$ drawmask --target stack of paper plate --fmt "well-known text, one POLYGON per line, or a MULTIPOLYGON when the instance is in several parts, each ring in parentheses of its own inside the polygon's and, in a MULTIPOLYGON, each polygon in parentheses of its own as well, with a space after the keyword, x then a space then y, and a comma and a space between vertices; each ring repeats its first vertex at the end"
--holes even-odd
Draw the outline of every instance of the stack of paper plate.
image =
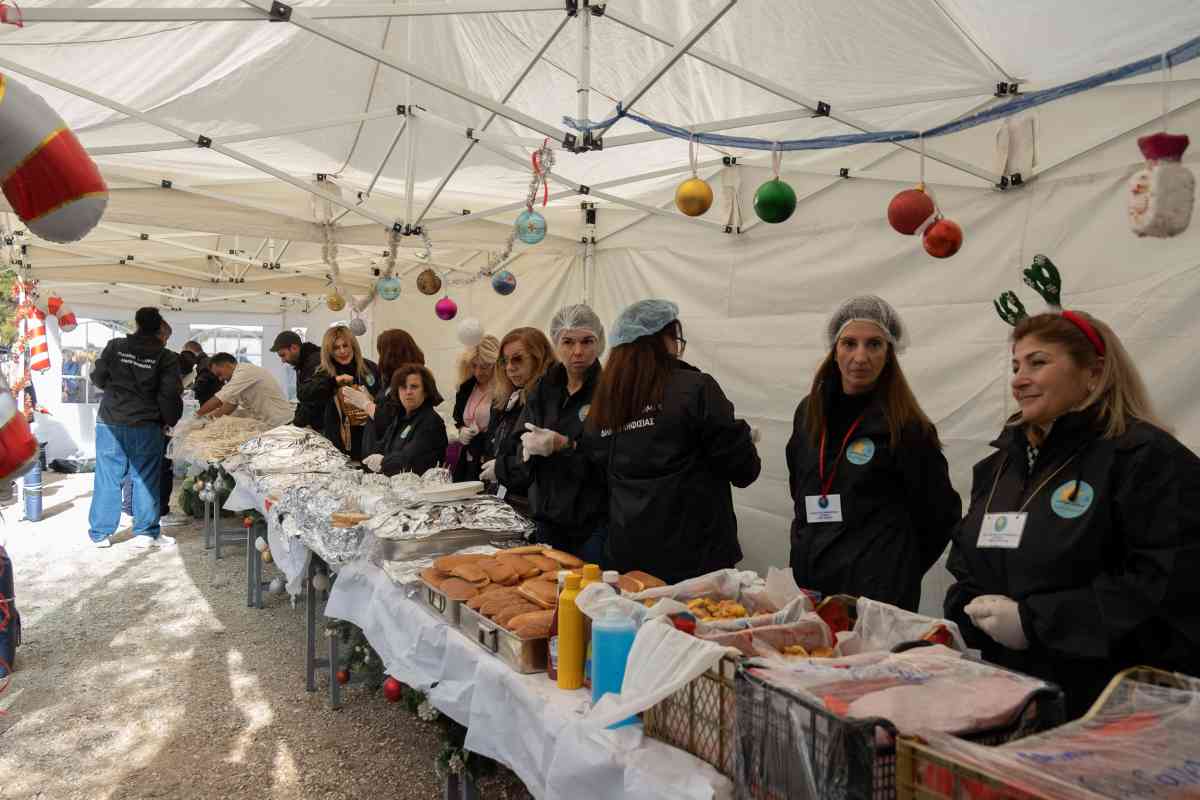
POLYGON ((441 485, 417 491, 417 497, 426 502, 441 502, 465 499, 478 495, 483 491, 484 486, 481 480, 441 485))

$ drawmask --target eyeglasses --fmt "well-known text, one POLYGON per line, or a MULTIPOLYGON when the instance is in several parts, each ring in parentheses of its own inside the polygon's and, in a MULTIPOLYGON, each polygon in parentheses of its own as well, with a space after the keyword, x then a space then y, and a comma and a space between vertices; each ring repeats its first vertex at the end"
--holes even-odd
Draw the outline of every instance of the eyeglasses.
POLYGON ((511 363, 514 366, 520 367, 525 361, 525 357, 519 354, 510 358, 503 356, 499 358, 497 363, 502 367, 504 367, 511 363))
POLYGON ((676 336, 675 339, 679 346, 678 354, 681 356, 684 352, 686 348, 687 344, 687 340, 681 336, 676 336))

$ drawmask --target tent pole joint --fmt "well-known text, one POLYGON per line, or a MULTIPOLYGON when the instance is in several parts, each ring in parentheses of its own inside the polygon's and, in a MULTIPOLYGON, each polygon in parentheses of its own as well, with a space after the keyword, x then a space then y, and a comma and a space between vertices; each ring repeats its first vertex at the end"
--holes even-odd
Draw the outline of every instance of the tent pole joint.
POLYGON ((197 147, 202 148, 211 148, 212 144, 212 140, 210 137, 203 135, 198 135, 197 140, 197 147))
POLYGON ((162 179, 160 183, 161 188, 169 189, 173 188, 173 182, 168 179, 162 179))
POLYGON ((831 111, 831 107, 829 103, 824 101, 818 101, 815 116, 830 116, 831 111))
POLYGON ((721 160, 724 166, 737 166, 737 157, 727 156, 723 156, 721 160))
POLYGON ((289 5, 278 0, 273 1, 269 11, 270 21, 275 22, 286 22, 290 20, 292 13, 292 7, 289 5))
POLYGON ((1020 93, 1019 84, 1015 82, 998 82, 996 85, 995 97, 1002 97, 1015 96, 1020 93))

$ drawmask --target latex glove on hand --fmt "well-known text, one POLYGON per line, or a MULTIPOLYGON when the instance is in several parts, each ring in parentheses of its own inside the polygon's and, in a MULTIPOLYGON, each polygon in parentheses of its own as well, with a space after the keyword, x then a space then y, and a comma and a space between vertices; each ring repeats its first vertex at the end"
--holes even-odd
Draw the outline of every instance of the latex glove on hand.
POLYGON ((373 401, 369 393, 356 386, 344 386, 341 390, 342 397, 345 402, 359 409, 366 411, 373 401))
POLYGON ((478 435, 479 431, 477 427, 473 425, 461 428, 460 428, 458 436, 459 438, 459 442, 465 447, 478 435))
POLYGON ((1010 649, 1019 651, 1028 649, 1029 643, 1022 626, 1018 603, 1010 598, 1000 595, 984 595, 974 599, 963 608, 965 612, 976 626, 998 643, 1010 649))
POLYGON ((495 459, 483 463, 481 468, 480 479, 485 482, 496 482, 496 474, 495 459))
POLYGON ((380 472, 383 459, 383 454, 372 454, 365 457, 362 462, 371 472, 380 472))
POLYGON ((566 437, 552 430, 541 428, 530 423, 524 423, 528 433, 521 434, 522 452, 522 460, 526 462, 533 456, 542 456, 547 457, 551 455, 557 450, 565 446, 566 437))

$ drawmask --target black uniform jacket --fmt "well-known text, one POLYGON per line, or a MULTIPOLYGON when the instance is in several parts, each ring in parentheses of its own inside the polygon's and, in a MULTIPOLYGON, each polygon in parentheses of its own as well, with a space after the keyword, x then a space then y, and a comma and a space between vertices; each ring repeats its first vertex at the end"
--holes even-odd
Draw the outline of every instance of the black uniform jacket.
POLYGON ((714 378, 679 360, 666 382, 663 403, 628 423, 620 431, 588 431, 587 450, 605 473, 609 491, 609 521, 608 558, 614 570, 644 570, 671 583, 736 565, 742 558, 730 484, 744 488, 759 477, 761 463, 747 422, 734 419, 734 408, 714 378))
POLYGON ((429 469, 445 462, 448 441, 444 421, 427 400, 423 405, 410 414, 399 415, 394 419, 385 437, 381 470, 385 475, 390 476, 403 472, 413 472, 419 475, 429 469))
MULTIPOLYGON (((300 347, 299 361, 295 367, 297 391, 304 384, 313 378, 321 366, 320 362, 321 350, 316 344, 309 342, 303 342, 300 347)), ((319 402, 298 401, 292 425, 299 427, 310 427, 319 431, 323 430, 324 416, 324 404, 319 402)))
POLYGON ((583 450, 575 447, 559 451, 548 457, 534 456, 527 462, 521 463, 521 438, 527 422, 562 434, 575 443, 580 442, 600 368, 598 361, 590 369, 580 390, 571 396, 567 390, 567 373, 563 364, 556 364, 547 371, 529 397, 525 408, 514 429, 503 441, 496 465, 498 481, 512 491, 528 494, 533 519, 549 529, 550 537, 556 546, 575 551, 607 520, 607 492, 602 471, 598 470, 583 450))
POLYGON ((104 423, 121 426, 158 425, 174 425, 182 415, 182 379, 177 355, 166 349, 156 335, 136 334, 110 340, 97 360, 91 375, 91 382, 103 392, 98 415, 104 423))
POLYGON ((798 586, 828 594, 840 593, 864 596, 915 611, 919 606, 922 577, 941 554, 961 514, 961 501, 950 482, 947 462, 940 449, 916 426, 902 432, 899 448, 892 448, 886 416, 873 394, 849 396, 842 393, 839 380, 825 382, 828 428, 826 436, 825 471, 835 476, 828 494, 840 495, 843 522, 808 523, 805 498, 822 494, 818 447, 812 444, 805 425, 808 397, 799 404, 794 417, 793 433, 786 450, 794 512, 791 534, 791 566, 798 586), (838 453, 851 426, 861 413, 861 419, 839 460, 838 453))
MULTIPOLYGON (((298 386, 297 392, 299 401, 322 406, 320 426, 314 421, 311 425, 318 429, 340 450, 345 451, 341 438, 341 417, 335 399, 338 386, 335 377, 326 373, 321 367, 309 380, 298 386)), ((360 386, 370 394, 378 390, 380 379, 378 367, 373 361, 364 360, 368 372, 365 384, 355 374, 354 363, 347 365, 334 364, 338 374, 354 375, 354 385, 360 386)), ((351 447, 348 455, 358 461, 368 452, 363 447, 364 426, 351 428, 351 447)))
POLYGON ((1093 411, 1086 410, 1065 415, 1055 422, 1029 470, 1025 429, 1009 426, 993 444, 998 451, 975 465, 970 511, 955 532, 948 566, 958 582, 947 592, 945 614, 958 623, 969 645, 982 650, 985 659, 1055 682, 1066 691, 1068 712, 1073 717, 1083 713, 1117 671, 1140 663, 1200 675, 1200 459, 1165 431, 1143 422, 1133 422, 1122 437, 1104 439, 1093 411), (974 626, 963 609, 975 596, 1000 594, 1018 601, 1024 631, 1032 646, 1026 651, 1007 650, 974 626), (1017 549, 979 548, 977 544, 984 514, 1023 510, 1028 514, 1017 549))

